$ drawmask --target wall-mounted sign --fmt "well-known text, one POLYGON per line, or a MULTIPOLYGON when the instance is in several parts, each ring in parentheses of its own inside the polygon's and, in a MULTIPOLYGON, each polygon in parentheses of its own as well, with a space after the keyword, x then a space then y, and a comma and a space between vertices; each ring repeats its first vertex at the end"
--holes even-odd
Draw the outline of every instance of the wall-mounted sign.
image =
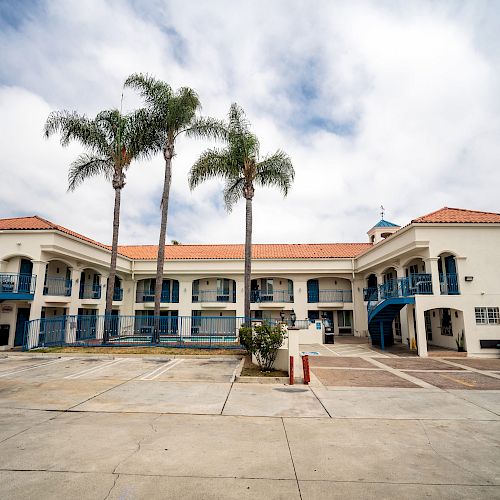
POLYGON ((9 305, 3 305, 1 309, 3 313, 12 312, 13 310, 13 306, 9 305))

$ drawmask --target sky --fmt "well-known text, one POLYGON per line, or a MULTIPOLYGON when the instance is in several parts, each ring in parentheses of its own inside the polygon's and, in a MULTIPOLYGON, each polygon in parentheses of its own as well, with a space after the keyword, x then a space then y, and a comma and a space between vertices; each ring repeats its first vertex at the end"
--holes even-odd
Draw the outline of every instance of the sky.
MULTIPOLYGON (((500 212, 500 1, 352 1, 238 0, 193 2, 161 0, 0 0, 0 218, 36 214, 107 244, 111 238, 114 193, 110 183, 101 177, 89 180, 75 191, 67 193, 67 167, 83 150, 77 143, 62 149, 57 136, 45 140, 41 131, 50 111, 66 109, 93 116, 100 110, 120 107, 124 79, 133 72, 149 73, 175 87, 188 86, 199 92, 203 115, 225 118, 233 101, 242 106, 261 145, 261 156, 283 149, 291 157, 297 176, 287 199, 273 189, 257 189, 254 201, 253 241, 257 243, 367 242, 366 232, 380 219, 380 204, 386 208, 385 219, 404 226, 412 219, 445 206, 500 212)), ((224 209, 221 183, 214 179, 190 192, 187 180, 190 167, 204 150, 216 144, 181 137, 176 145, 168 224, 168 239, 188 243, 244 243, 244 202, 240 202, 229 215, 224 209)), ((158 239, 164 163, 160 155, 150 161, 132 163, 122 195, 120 244, 156 244, 158 239)), ((123 91, 123 110, 127 112, 143 105, 134 90, 123 91)))

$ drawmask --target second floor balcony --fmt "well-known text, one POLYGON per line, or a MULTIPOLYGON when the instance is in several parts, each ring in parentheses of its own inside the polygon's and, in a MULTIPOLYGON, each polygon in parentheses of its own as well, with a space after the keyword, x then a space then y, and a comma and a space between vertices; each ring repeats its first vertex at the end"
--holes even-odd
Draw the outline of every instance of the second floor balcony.
POLYGON ((72 288, 72 280, 61 277, 53 276, 47 276, 44 283, 43 294, 45 296, 70 297, 72 288))
POLYGON ((371 289, 366 288, 363 290, 365 298, 369 301, 373 302, 398 297, 410 297, 416 295, 430 295, 433 293, 432 284, 432 274, 420 273, 418 274, 413 274, 407 277, 389 280, 385 283, 381 285, 376 289, 370 288, 371 289))
POLYGON ((236 294, 234 288, 232 293, 227 291, 217 290, 198 290, 197 292, 193 292, 192 297, 192 303, 205 303, 209 302, 228 303, 236 303, 236 294))
POLYGON ((291 293, 286 290, 276 290, 272 291, 258 290, 252 290, 250 295, 250 299, 252 303, 293 303, 295 297, 291 293))
POLYGON ((114 290, 113 297, 113 301, 122 301, 123 299, 123 288, 115 288, 114 290))
POLYGON ((0 299, 4 300, 11 298, 13 299, 22 297, 30 300, 34 294, 36 282, 36 276, 32 275, 15 273, 0 273, 0 299))
POLYGON ((440 293, 443 295, 460 295, 458 276, 456 273, 440 273, 439 277, 440 279, 440 293))
MULTIPOLYGON (((136 303, 154 303, 155 297, 154 290, 137 290, 136 295, 136 303)), ((179 295, 178 291, 171 293, 164 291, 162 291, 160 298, 160 303, 179 303, 179 295)))
POLYGON ((345 303, 352 302, 352 290, 338 289, 340 290, 308 290, 308 303, 345 303))
POLYGON ((92 299, 97 300, 101 298, 101 290, 102 288, 100 284, 85 284, 81 283, 79 297, 81 299, 92 299))

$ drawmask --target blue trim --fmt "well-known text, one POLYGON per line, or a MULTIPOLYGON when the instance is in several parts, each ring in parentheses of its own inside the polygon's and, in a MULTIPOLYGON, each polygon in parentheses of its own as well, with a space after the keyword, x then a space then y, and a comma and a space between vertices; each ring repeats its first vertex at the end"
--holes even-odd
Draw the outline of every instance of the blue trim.
POLYGON ((24 300, 29 301, 33 300, 35 294, 25 293, 1 292, 0 292, 0 300, 24 300))
POLYGON ((377 314, 388 306, 393 305, 400 304, 404 305, 409 304, 415 304, 415 297, 393 297, 384 300, 375 307, 369 314, 368 320, 370 323, 377 314))

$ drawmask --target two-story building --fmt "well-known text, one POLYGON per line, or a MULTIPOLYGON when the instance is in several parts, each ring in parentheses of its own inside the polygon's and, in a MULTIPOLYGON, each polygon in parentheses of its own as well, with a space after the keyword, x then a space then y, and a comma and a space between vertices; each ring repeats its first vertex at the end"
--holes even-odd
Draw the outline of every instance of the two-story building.
MULTIPOLYGON (((251 297, 253 318, 275 320, 296 318, 296 326, 305 327, 308 321, 320 318, 328 319, 335 333, 370 337, 373 343, 384 348, 396 342, 415 349, 424 357, 432 346, 455 349, 459 338, 470 355, 496 355, 500 332, 500 274, 498 263, 500 256, 500 214, 447 208, 413 220, 404 227, 382 220, 369 231, 367 243, 281 244, 258 244, 253 246, 251 297)), ((66 316, 78 317, 78 328, 91 330, 96 319, 104 314, 107 280, 109 272, 110 247, 36 216, 0 220, 0 343, 6 348, 22 345, 25 321, 52 317, 64 324, 66 316)), ((243 245, 167 245, 160 315, 171 318, 188 317, 194 322, 204 317, 239 318, 243 316, 243 245)), ((120 316, 152 317, 157 247, 146 245, 120 246, 112 314, 120 316)))

